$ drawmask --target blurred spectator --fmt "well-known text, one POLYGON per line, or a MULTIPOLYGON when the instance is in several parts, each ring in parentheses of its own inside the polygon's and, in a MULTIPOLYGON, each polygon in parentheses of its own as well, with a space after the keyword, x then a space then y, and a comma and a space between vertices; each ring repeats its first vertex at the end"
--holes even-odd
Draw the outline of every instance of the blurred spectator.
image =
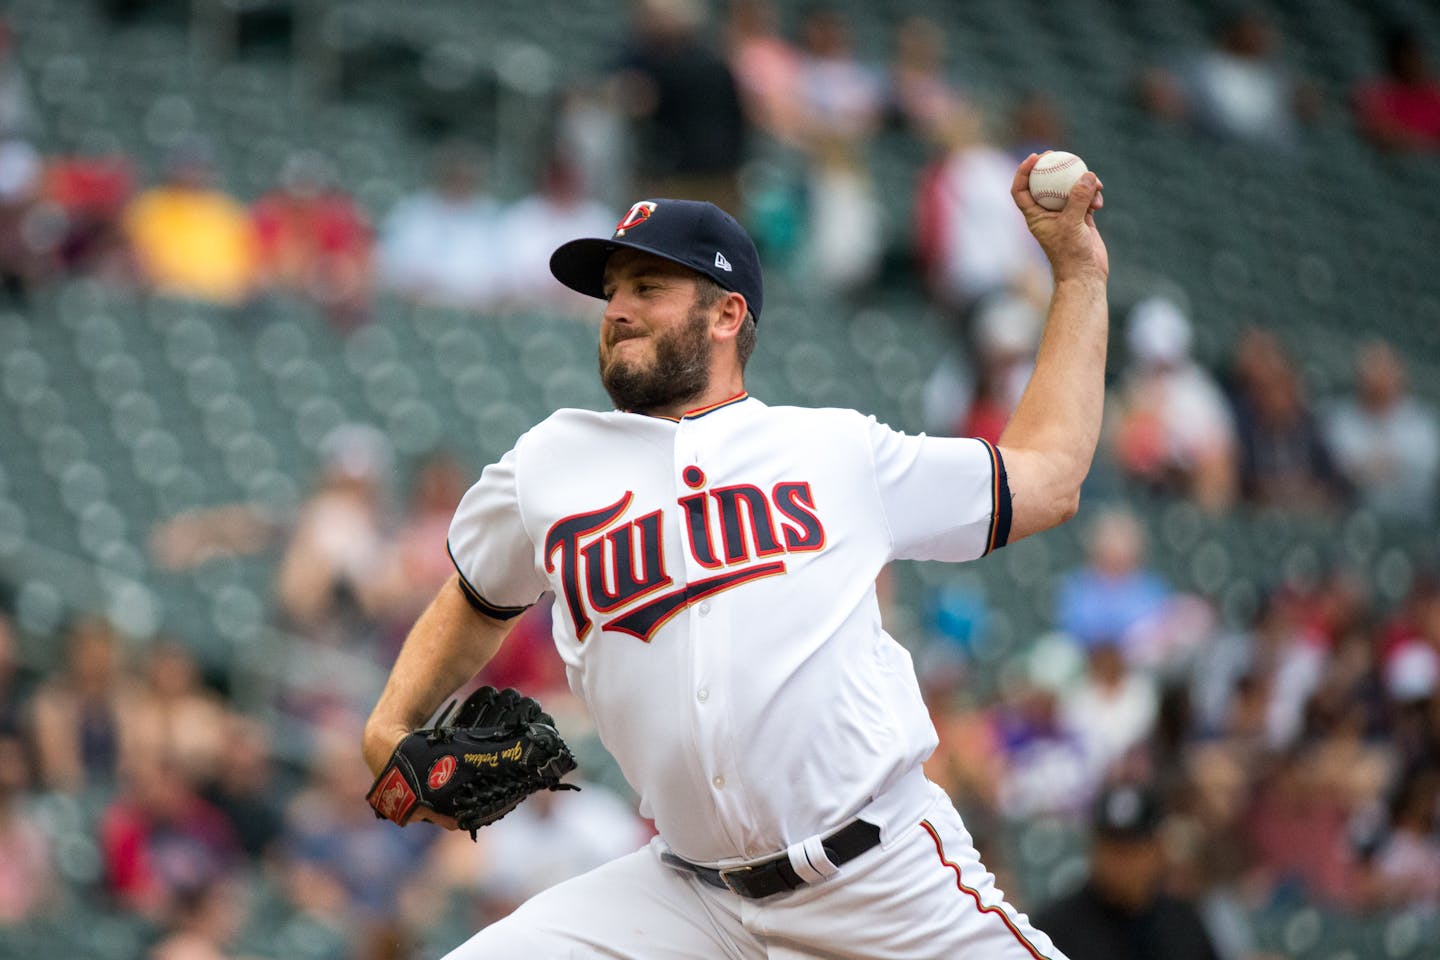
POLYGON ((213 159, 209 147, 194 141, 176 149, 167 160, 164 183, 143 192, 131 202, 124 216, 125 226, 142 279, 161 293, 224 304, 238 304, 250 295, 257 280, 257 252, 255 232, 247 211, 234 199, 213 186, 213 159))
POLYGON ((438 153, 431 187, 402 198, 384 220, 379 230, 378 283, 413 301, 483 309, 491 307, 500 295, 508 237, 500 234, 500 204, 482 189, 483 171, 481 158, 473 148, 451 145, 438 153))
POLYGON ((800 53, 778 30, 778 14, 771 0, 732 0, 729 10, 728 37, 729 65, 741 96, 747 119, 756 128, 784 143, 796 143, 804 123, 799 98, 801 67, 800 53))
MULTIPOLYGON (((355 960, 357 948, 352 942, 354 932, 349 925, 347 892, 339 880, 321 867, 301 860, 292 860, 281 874, 288 916, 279 938, 283 945, 292 945, 293 952, 322 960, 355 960)), ((390 944, 371 942, 377 949, 390 944)))
POLYGON ((884 250, 883 213, 870 172, 855 144, 839 138, 810 143, 810 163, 806 175, 806 205, 807 234, 802 255, 806 281, 829 296, 843 297, 853 294, 871 282, 878 271, 884 250))
POLYGON ((1254 871, 1254 850, 1238 839, 1243 837, 1255 764, 1228 741, 1198 739, 1186 746, 1184 757, 1185 777, 1175 788, 1176 802, 1166 832, 1168 851, 1172 851, 1171 892, 1198 899, 1210 935, 1224 960, 1280 960, 1256 950, 1256 933, 1250 920, 1257 896, 1245 887, 1254 871))
POLYGON ((961 109, 964 99, 946 71, 947 50, 944 27, 928 17, 916 15, 903 19, 895 29, 893 57, 889 73, 889 108, 894 120, 915 137, 927 143, 936 140, 957 109, 961 109))
POLYGON ((275 853, 274 847, 283 830, 283 820, 280 808, 281 787, 274 774, 269 733, 257 719, 231 714, 222 730, 227 747, 224 762, 203 791, 204 798, 221 811, 233 826, 240 847, 251 861, 259 861, 275 853))
POLYGON ((124 230, 124 214, 135 187, 135 176, 130 162, 122 156, 81 156, 53 159, 47 164, 42 194, 45 203, 57 213, 62 223, 56 254, 59 267, 66 272, 93 275, 117 282, 134 275, 135 268, 124 230))
POLYGON ((999 790, 1004 770, 1004 762, 996 724, 989 708, 967 692, 967 673, 962 662, 948 649, 941 647, 939 654, 933 647, 924 651, 917 671, 921 679, 922 693, 938 736, 938 746, 924 764, 926 776, 959 802, 963 799, 968 807, 962 811, 974 829, 999 810, 999 790))
POLYGON ((1296 597, 1290 590, 1279 589, 1267 594, 1249 631, 1217 637, 1202 653, 1194 674, 1193 699, 1203 732, 1219 733, 1253 751, 1287 749, 1303 732, 1306 704, 1323 679, 1327 654, 1325 637, 1304 623, 1296 597))
POLYGON ((333 325, 341 331, 350 330, 366 320, 370 298, 372 234, 365 217, 354 201, 337 187, 329 163, 317 153, 302 150, 288 158, 281 173, 279 187, 257 200, 252 213, 259 246, 259 267, 264 284, 300 294, 320 305, 333 325))
POLYGON ((1190 356, 1192 333, 1190 323, 1178 306, 1164 297, 1154 297, 1137 304, 1129 314, 1127 337, 1129 357, 1115 411, 1112 443, 1116 460, 1128 475, 1152 488, 1185 496, 1211 511, 1222 511, 1233 503, 1237 484, 1236 441, 1232 416, 1221 387, 1190 356))
POLYGON ((623 212, 609 209, 583 194, 583 179, 579 168, 556 156, 542 172, 538 190, 517 200, 504 211, 500 232, 506 238, 503 299, 510 304, 555 309, 591 317, 598 316, 593 299, 576 293, 555 280, 548 267, 550 254, 561 244, 578 236, 593 237, 610 236, 623 212))
POLYGON ((175 639, 160 639, 149 651, 144 670, 144 683, 138 688, 133 723, 139 748, 150 754, 163 756, 174 762, 189 780, 198 784, 209 782, 229 761, 228 716, 226 706, 218 695, 203 684, 199 666, 190 650, 175 639))
POLYGON ((376 625, 386 614, 384 582, 376 573, 384 568, 392 525, 388 496, 393 461, 389 442, 379 430, 365 424, 346 424, 330 432, 321 443, 322 469, 317 488, 302 506, 292 535, 280 561, 276 589, 282 613, 309 637, 334 646, 365 646, 375 639, 376 625))
POLYGON ((1240 493, 1249 502, 1298 510, 1332 509, 1344 496, 1346 488, 1305 396, 1298 372, 1273 333, 1253 327, 1242 334, 1235 346, 1233 397, 1240 453, 1240 493))
POLYGON ((28 82, 15 53, 15 37, 7 22, 0 20, 0 139, 16 137, 23 138, 33 137, 36 133, 37 116, 28 82))
POLYGON ((1417 400, 1409 391, 1404 363, 1394 349, 1385 341, 1371 341, 1357 354, 1355 394, 1336 405, 1326 421, 1326 434, 1338 467, 1357 492, 1362 504, 1386 517, 1423 523, 1434 517, 1440 485, 1440 419, 1433 408, 1417 400))
POLYGON ((1276 146, 1289 146, 1297 139, 1299 121, 1312 119, 1319 110, 1314 91, 1291 76, 1276 53, 1277 41, 1272 27, 1259 11, 1251 9, 1226 14, 1220 22, 1211 47, 1185 62, 1149 71, 1142 79, 1142 97, 1149 110, 1166 119, 1188 121, 1202 131, 1220 138, 1276 146))
POLYGON ((12 623, 8 616, 0 611, 0 737, 28 732, 28 714, 36 680, 22 663, 12 623))
POLYGON ((1087 647, 1099 644, 1115 644, 1128 653, 1132 636, 1168 614, 1176 590, 1159 574, 1145 567, 1146 535, 1135 515, 1118 507, 1105 510, 1094 519, 1086 534, 1087 563, 1063 576, 1057 590, 1056 625, 1087 647))
POLYGON ((1141 786, 1122 785, 1106 789, 1095 803, 1089 871, 1083 887, 1034 914, 1033 920, 1073 960, 1219 960, 1219 956, 1194 903, 1171 896, 1165 891, 1167 867, 1163 830, 1164 814, 1153 791, 1141 786))
POLYGON ((1243 823, 1256 855, 1256 872, 1251 883, 1273 902, 1315 902, 1342 907, 1351 906, 1358 891, 1358 863, 1348 827, 1354 810, 1347 797, 1324 777, 1303 751, 1291 750, 1278 754, 1262 775, 1243 823))
POLYGON ((1385 75, 1363 83, 1356 89, 1354 103, 1356 118, 1362 132, 1381 148, 1403 150, 1434 150, 1440 147, 1440 84, 1431 71, 1420 36, 1411 28, 1392 28, 1385 40, 1385 75))
POLYGON ((243 889, 237 882, 221 878, 183 892, 177 898, 172 932, 150 948, 149 960, 233 960, 236 956, 229 947, 241 932, 247 913, 248 900, 243 889))
POLYGON ((1379 632, 1382 683, 1389 703, 1389 734, 1402 766, 1433 763, 1435 757, 1440 756, 1440 582, 1431 574, 1421 574, 1416 580, 1400 608, 1379 632))
POLYGON ((617 110, 612 89, 604 83, 578 82, 563 92, 556 119, 555 154, 569 160, 580 177, 582 195, 596 199, 611 209, 623 209, 634 200, 631 172, 633 160, 627 121, 617 110))
POLYGON ((1130 752, 1145 742, 1154 728, 1159 709, 1159 693, 1154 679, 1127 664, 1123 652, 1115 642, 1105 641, 1089 647, 1087 672, 1081 682, 1065 691, 1058 707, 1063 728, 1080 743, 1092 776, 1098 780, 1122 763, 1130 752))
POLYGON ((442 832, 424 823, 403 831, 376 817, 363 800, 373 779, 358 752, 353 749, 351 734, 341 732, 347 721, 320 731, 311 754, 307 784, 287 807, 284 849, 307 884, 320 891, 332 885, 344 896, 339 903, 351 941, 353 957, 373 942, 374 932, 391 927, 400 894, 423 863, 425 851, 442 832))
POLYGON ((58 241, 58 230, 46 218, 40 200, 43 164, 37 151, 29 142, 19 139, 0 139, 0 291, 12 299, 23 300, 52 270, 54 248, 58 241))
POLYGON ((1010 141, 1012 154, 1018 161, 1032 153, 1040 153, 1061 148, 1068 140, 1066 125, 1058 105, 1051 96, 1042 92, 1032 91, 1023 95, 1012 113, 1010 141))
POLYGON ((1029 380, 1044 318, 1039 308, 1027 300, 1006 292, 987 297, 976 306, 970 326, 974 349, 967 351, 954 350, 944 356, 926 381, 924 396, 925 423, 928 430, 941 435, 980 437, 996 443, 1029 380))
POLYGON ((120 795, 106 808, 98 828, 107 888, 123 906, 152 921, 163 923, 173 918, 185 898, 223 877, 240 862, 241 851, 231 825, 220 811, 201 798, 182 770, 171 761, 144 753, 128 766, 120 795))
POLYGON ((283 519, 271 508, 246 502, 185 511, 157 522, 150 532, 149 547, 157 568, 169 571, 192 570, 218 558, 252 555, 266 548, 283 532, 283 519))
POLYGON ((983 140, 981 115, 969 108, 954 111, 940 129, 945 153, 922 173, 915 199, 916 251, 932 296, 964 317, 986 296, 1007 291, 1043 301, 1048 292, 1043 256, 1009 194, 1016 166, 1009 154, 983 140))
POLYGON ((1367 874, 1367 906, 1389 909, 1410 909, 1432 914, 1440 910, 1440 769, 1430 766, 1412 771, 1402 779, 1390 802, 1388 829, 1375 852, 1367 874))
POLYGON ((140 695, 133 680, 123 671, 121 642, 109 622, 85 617, 71 625, 65 638, 65 659, 60 671, 47 678, 37 691, 32 702, 32 716, 41 783, 46 789, 70 792, 112 787, 138 751, 136 719, 140 695))
POLYGON ((953 434, 965 437, 979 437, 996 444, 1015 409, 1034 369, 1034 358, 1044 320, 1043 314, 1028 300, 1009 294, 997 294, 987 298, 977 308, 973 319, 972 332, 979 366, 973 398, 953 434))
MULTIPOLYGON (((1303 708, 1302 738, 1312 751, 1314 762, 1335 772, 1335 779, 1363 778, 1364 749, 1382 729, 1386 713, 1377 648, 1368 630, 1347 633, 1328 646, 1322 672, 1303 708)), ((1352 794, 1374 793, 1390 774, 1388 762, 1375 788, 1355 789, 1352 794)))
POLYGON ((33 779, 29 754, 22 739, 10 733, 0 732, 0 929, 20 924, 54 906, 58 891, 49 837, 45 826, 26 805, 37 786, 33 779))
POLYGON ((1071 813, 1091 796, 1097 781, 1089 746, 1072 726, 1064 721, 1059 693, 1044 684, 1028 680, 1011 688, 993 711, 994 731, 1002 750, 1003 770, 996 792, 997 808, 1010 820, 1052 813, 1071 813))
POLYGON ((406 632, 440 589, 457 572, 448 550, 449 526, 458 505, 470 483, 470 475, 457 459, 445 452, 437 452, 425 458, 415 475, 406 516, 391 538, 383 568, 371 572, 376 581, 377 607, 384 610, 388 622, 384 626, 390 631, 394 649, 386 652, 387 657, 397 652, 406 632))
POLYGON ((878 127, 884 112, 884 89, 881 75, 874 69, 861 63, 853 53, 850 22, 838 8, 820 6, 811 9, 803 20, 800 32, 802 53, 800 87, 801 108, 804 119, 804 139, 809 142, 857 142, 869 137, 878 127))
POLYGON ((638 0, 630 45, 621 54, 614 83, 621 112, 632 120, 635 140, 636 192, 646 196, 709 200, 730 213, 740 213, 737 174, 743 155, 746 130, 739 90, 726 61, 701 38, 707 15, 701 0, 638 0))
POLYGON ((486 828, 484 839, 484 863, 475 881, 487 896, 503 898, 516 906, 549 887, 644 846, 653 833, 636 814, 629 802, 602 785, 581 781, 582 792, 573 795, 542 791, 532 795, 502 820, 486 828))
POLYGON ((1364 572, 1336 564, 1312 577, 1296 578, 1291 586, 1297 606, 1299 619, 1305 629, 1315 636, 1328 649, 1334 649, 1347 639, 1371 631, 1370 616, 1371 597, 1368 578, 1364 572))

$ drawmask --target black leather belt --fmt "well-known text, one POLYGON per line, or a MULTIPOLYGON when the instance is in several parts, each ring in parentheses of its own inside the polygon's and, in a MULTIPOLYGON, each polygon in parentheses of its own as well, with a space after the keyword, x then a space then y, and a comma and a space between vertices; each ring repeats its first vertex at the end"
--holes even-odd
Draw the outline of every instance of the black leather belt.
MULTIPOLYGON (((797 888, 807 883, 791 866, 788 853, 755 864, 719 869, 691 863, 667 851, 662 854, 662 860, 669 865, 692 872, 706 883, 751 899, 760 899, 797 888)), ((857 818, 823 839, 822 845, 831 863, 838 867, 876 846, 880 841, 880 827, 857 818)))

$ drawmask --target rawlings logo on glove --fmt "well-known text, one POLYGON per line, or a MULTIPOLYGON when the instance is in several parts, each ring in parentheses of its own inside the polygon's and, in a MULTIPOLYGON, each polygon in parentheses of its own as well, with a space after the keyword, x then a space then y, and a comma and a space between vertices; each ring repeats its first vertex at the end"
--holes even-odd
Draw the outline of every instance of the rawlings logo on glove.
POLYGON ((405 826, 419 806, 451 818, 474 837, 479 828, 501 818, 530 794, 542 789, 554 790, 579 789, 559 780, 576 766, 572 753, 556 731, 553 720, 535 700, 510 689, 499 691, 487 685, 471 694, 450 721, 451 705, 433 727, 413 732, 400 742, 366 797, 378 816, 405 826))

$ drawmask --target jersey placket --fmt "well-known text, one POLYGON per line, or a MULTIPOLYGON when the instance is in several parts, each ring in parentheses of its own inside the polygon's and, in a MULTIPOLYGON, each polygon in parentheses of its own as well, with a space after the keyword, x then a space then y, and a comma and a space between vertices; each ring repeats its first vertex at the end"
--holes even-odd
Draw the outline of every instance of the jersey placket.
MULTIPOLYGON (((697 765, 707 778, 704 785, 717 816, 717 825, 729 847, 741 851, 746 837, 732 828, 734 824, 743 823, 744 804, 731 724, 731 694, 728 681, 731 657, 728 606, 721 595, 690 604, 684 612, 687 632, 692 729, 697 750, 697 765)), ((677 499, 704 493, 713 485, 708 473, 698 487, 686 481, 686 472, 695 469, 706 475, 706 431, 702 422, 686 418, 677 427, 674 452, 677 499)), ((687 585, 716 575, 717 571, 701 565, 692 549, 682 520, 681 542, 687 545, 683 551, 687 585)))

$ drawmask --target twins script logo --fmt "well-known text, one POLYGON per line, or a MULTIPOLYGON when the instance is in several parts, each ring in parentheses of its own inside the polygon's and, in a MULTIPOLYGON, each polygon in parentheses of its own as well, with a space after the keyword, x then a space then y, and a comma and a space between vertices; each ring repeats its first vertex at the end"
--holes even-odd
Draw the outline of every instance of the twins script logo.
POLYGON ((635 497, 632 491, 600 509, 563 518, 551 527, 545 541, 546 572, 559 570, 562 592, 578 638, 582 643, 595 625, 589 612, 617 615, 599 624, 602 630, 628 634, 648 642, 659 628, 691 604, 736 586, 787 572, 783 555, 823 550, 826 534, 817 514, 809 482, 781 482, 767 492, 754 485, 740 484, 704 490, 706 479, 699 467, 689 466, 682 475, 685 484, 698 492, 677 499, 688 551, 698 566, 723 572, 677 587, 666 569, 662 541, 664 510, 655 510, 633 519, 624 519, 635 497))

